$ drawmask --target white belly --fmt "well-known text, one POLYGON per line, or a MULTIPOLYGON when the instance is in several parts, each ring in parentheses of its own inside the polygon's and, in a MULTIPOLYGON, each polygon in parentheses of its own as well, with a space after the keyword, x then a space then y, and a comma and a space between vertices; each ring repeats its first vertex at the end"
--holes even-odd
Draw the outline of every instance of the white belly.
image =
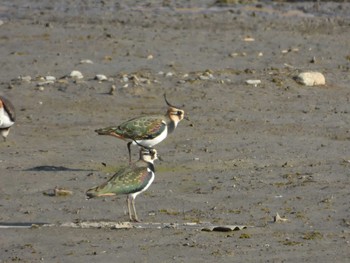
MULTIPOLYGON (((157 137, 153 139, 149 140, 136 140, 136 142, 140 145, 150 148, 164 140, 167 136, 168 133, 167 128, 157 137)), ((138 145, 134 142, 133 143, 134 145, 138 145)))
POLYGON ((14 123, 10 118, 9 116, 3 107, 0 110, 0 128, 7 128, 13 125, 14 123))

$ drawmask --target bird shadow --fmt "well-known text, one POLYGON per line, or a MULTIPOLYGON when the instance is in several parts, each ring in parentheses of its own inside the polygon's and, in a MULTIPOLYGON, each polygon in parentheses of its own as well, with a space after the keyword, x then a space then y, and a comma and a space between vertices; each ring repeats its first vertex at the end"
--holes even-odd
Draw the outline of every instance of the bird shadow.
POLYGON ((48 172, 65 171, 71 171, 69 172, 76 171, 91 171, 91 169, 87 170, 88 169, 71 168, 62 166, 45 165, 41 166, 37 166, 23 170, 26 171, 44 171, 48 172))

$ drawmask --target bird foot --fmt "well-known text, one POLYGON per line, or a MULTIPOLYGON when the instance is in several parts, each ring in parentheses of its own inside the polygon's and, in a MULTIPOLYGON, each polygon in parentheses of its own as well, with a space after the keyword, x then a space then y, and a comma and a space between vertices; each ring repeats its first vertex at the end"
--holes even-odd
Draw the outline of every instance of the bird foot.
POLYGON ((130 218, 130 221, 135 223, 139 223, 142 221, 137 218, 130 218))

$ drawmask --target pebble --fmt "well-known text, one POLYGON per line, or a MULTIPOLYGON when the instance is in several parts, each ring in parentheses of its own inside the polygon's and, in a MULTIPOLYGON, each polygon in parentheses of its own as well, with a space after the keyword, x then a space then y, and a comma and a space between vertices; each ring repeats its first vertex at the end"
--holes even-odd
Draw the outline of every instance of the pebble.
POLYGON ((101 74, 97 74, 95 77, 96 80, 101 81, 105 81, 109 79, 105 76, 106 75, 101 74))
POLYGON ((114 95, 115 89, 116 91, 116 86, 114 85, 112 85, 109 92, 110 95, 114 95))
POLYGON ((175 74, 171 72, 167 72, 165 76, 167 77, 171 77, 175 74))
POLYGON ((80 63, 81 64, 93 64, 93 61, 92 61, 88 59, 83 59, 85 60, 81 60, 80 63))
POLYGON ((26 82, 30 82, 32 78, 30 77, 32 76, 21 76, 17 78, 19 79, 26 82))
POLYGON ((56 81, 56 77, 52 76, 45 76, 45 80, 48 81, 56 81))
POLYGON ((245 37, 243 40, 246 42, 251 42, 255 41, 255 39, 251 37, 245 37))
POLYGON ((245 83, 249 85, 253 85, 258 86, 256 85, 261 84, 261 80, 246 80, 245 83))
POLYGON ((216 78, 210 73, 206 72, 198 77, 200 78, 198 79, 203 80, 212 80, 216 78))
POLYGON ((72 78, 79 79, 83 79, 83 76, 81 72, 76 70, 74 70, 70 73, 70 77, 72 78))
MULTIPOLYGON (((47 85, 52 84, 55 82, 51 80, 47 80, 49 81, 42 81, 37 83, 38 88, 39 87, 47 85)), ((42 90, 44 89, 40 89, 38 90, 42 90)))
POLYGON ((296 81, 301 84, 306 86, 310 86, 325 85, 325 78, 323 74, 319 72, 302 72, 296 77, 296 81))

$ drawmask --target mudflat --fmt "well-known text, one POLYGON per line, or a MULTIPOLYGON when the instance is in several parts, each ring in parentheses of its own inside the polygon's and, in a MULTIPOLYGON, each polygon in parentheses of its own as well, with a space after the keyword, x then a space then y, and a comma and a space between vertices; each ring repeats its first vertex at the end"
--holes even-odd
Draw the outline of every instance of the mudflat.
MULTIPOLYGON (((229 1, 129 1, 119 4, 114 1, 4 1, 0 5, 0 92, 16 106, 17 120, 5 142, 0 142, 0 224, 36 223, 30 228, 0 228, 0 262, 307 262, 345 262, 349 259, 350 239, 350 171, 350 107, 350 35, 349 2, 281 2, 258 1, 241 4, 229 1), (95 129, 119 124, 133 117, 150 114, 165 114, 167 107, 163 97, 164 92, 172 104, 182 108, 189 120, 182 120, 174 133, 155 147, 164 160, 155 162, 156 178, 150 189, 136 198, 136 207, 143 224, 160 223, 168 227, 115 229, 111 227, 74 228, 61 225, 69 222, 124 222, 128 220, 125 196, 86 199, 85 192, 88 188, 101 184, 128 162, 127 143, 112 137, 96 135, 95 129), (297 74, 307 71, 321 72, 326 78, 326 86, 303 86, 294 81, 297 74), (215 225, 243 225, 248 227, 237 231, 203 231, 199 229, 171 227, 177 224, 203 224, 207 222, 215 225), (70 76, 73 71, 80 71, 82 78, 70 76), (55 194, 55 188, 66 190, 63 195, 55 194), (273 222, 277 212, 284 220, 273 222), (42 226, 38 223, 48 223, 56 226, 42 226)), ((133 147, 133 160, 138 158, 137 147, 133 147)))

